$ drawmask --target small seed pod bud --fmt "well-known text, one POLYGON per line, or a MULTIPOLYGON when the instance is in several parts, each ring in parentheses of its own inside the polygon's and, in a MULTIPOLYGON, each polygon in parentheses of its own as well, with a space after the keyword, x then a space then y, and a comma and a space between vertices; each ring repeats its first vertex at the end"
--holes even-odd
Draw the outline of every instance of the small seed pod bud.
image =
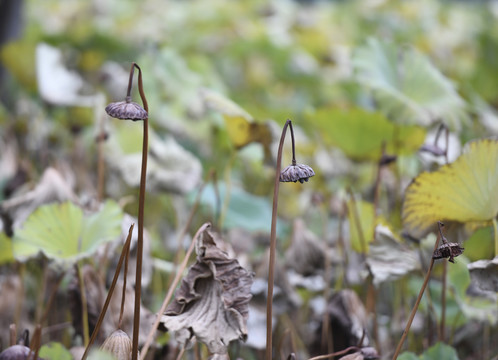
POLYGON ((444 244, 440 246, 434 251, 433 255, 433 259, 449 258, 450 262, 454 263, 454 257, 456 257, 462 254, 464 250, 463 246, 462 248, 458 243, 444 243, 444 244))
POLYGON ((435 145, 425 144, 426 145, 422 145, 419 149, 419 151, 423 152, 427 152, 430 153, 435 156, 441 156, 445 155, 445 150, 435 145))
POLYGON ((310 177, 314 176, 315 174, 313 170, 310 166, 303 164, 293 164, 286 167, 280 174, 280 182, 298 182, 303 183, 308 181, 310 177))
POLYGON ((0 354, 0 360, 23 360, 28 359, 29 353, 30 355, 30 348, 23 345, 14 345, 7 348, 2 352, 0 354))
POLYGON ((130 360, 132 352, 132 342, 129 336, 121 329, 116 330, 106 339, 101 347, 101 349, 110 353, 114 355, 117 360, 130 360))
POLYGON ((147 112, 139 105, 136 103, 131 101, 131 97, 127 96, 125 101, 118 102, 114 102, 107 105, 105 109, 108 115, 115 118, 123 120, 131 120, 135 121, 140 120, 145 120, 148 116, 147 112))

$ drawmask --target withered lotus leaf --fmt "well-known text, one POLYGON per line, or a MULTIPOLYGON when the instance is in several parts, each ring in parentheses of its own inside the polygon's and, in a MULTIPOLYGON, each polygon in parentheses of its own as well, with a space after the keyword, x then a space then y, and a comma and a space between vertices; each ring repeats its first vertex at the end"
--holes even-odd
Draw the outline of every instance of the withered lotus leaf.
POLYGON ((214 354, 225 354, 230 341, 237 339, 246 340, 247 333, 248 304, 252 296, 250 291, 254 275, 243 268, 236 259, 231 258, 224 252, 218 248, 211 234, 206 229, 197 240, 196 247, 197 258, 196 263, 189 268, 188 274, 184 277, 172 303, 167 308, 161 320, 162 324, 169 331, 173 332, 177 341, 185 346, 196 339, 206 344, 210 352, 214 354))

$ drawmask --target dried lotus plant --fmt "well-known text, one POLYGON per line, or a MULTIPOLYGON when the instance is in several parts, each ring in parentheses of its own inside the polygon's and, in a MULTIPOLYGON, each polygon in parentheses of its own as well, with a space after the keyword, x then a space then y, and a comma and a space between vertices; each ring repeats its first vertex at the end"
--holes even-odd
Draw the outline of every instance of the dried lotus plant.
POLYGON ((175 335, 176 340, 185 346, 198 340, 206 345, 211 353, 218 356, 225 355, 230 341, 238 339, 245 340, 247 335, 248 304, 252 296, 250 291, 254 275, 243 268, 236 259, 231 258, 217 246, 210 232, 206 229, 196 240, 195 248, 197 255, 197 260, 189 269, 175 295, 175 299, 167 308, 161 320, 161 324, 175 335))

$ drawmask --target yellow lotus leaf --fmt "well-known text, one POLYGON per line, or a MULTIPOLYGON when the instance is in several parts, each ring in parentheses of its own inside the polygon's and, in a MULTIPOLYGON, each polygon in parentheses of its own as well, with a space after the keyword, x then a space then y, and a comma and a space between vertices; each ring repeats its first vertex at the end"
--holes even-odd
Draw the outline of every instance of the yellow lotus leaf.
POLYGON ((406 190, 402 213, 404 225, 414 234, 420 234, 439 220, 449 220, 461 222, 481 222, 490 221, 498 215, 498 140, 485 139, 472 142, 467 145, 462 155, 454 162, 444 166, 434 172, 425 172, 416 177, 406 190))
POLYGON ((203 96, 207 107, 219 112, 223 115, 227 132, 230 140, 237 150, 253 142, 260 142, 265 148, 270 146, 272 141, 272 136, 269 126, 265 123, 256 122, 252 116, 237 104, 231 100, 219 94, 209 90, 203 90, 203 96))

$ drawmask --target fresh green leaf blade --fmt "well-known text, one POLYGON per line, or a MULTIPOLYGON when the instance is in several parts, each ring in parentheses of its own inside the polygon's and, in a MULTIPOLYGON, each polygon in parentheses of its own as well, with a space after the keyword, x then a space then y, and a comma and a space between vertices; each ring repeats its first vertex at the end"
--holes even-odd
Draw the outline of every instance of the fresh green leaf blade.
POLYGON ((72 261, 92 254, 98 246, 119 236, 122 214, 116 202, 107 201, 99 212, 84 217, 82 209, 70 202, 66 202, 59 204, 52 204, 41 206, 27 219, 22 228, 14 234, 13 250, 15 258, 22 260, 35 255, 39 252, 43 252, 47 257, 65 261, 72 261))

